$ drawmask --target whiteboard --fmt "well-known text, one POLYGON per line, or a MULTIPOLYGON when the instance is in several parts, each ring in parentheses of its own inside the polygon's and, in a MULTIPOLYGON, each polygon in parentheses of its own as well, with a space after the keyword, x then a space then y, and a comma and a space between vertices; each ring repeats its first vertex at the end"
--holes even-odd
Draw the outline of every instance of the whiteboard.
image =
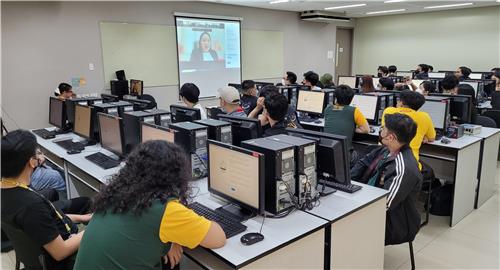
MULTIPOLYGON (((150 87, 172 85, 178 85, 178 71, 175 26, 145 24, 112 22, 100 22, 101 39, 105 86, 109 90, 109 81, 115 79, 115 71, 124 69, 127 79, 139 79, 144 81, 144 87, 150 87)), ((283 64, 284 59, 283 32, 279 31, 242 30, 242 79, 257 79, 281 78, 284 71, 283 64)), ((202 92, 199 97, 208 97, 207 93, 202 92)), ((221 82, 222 86, 230 82, 221 82)))

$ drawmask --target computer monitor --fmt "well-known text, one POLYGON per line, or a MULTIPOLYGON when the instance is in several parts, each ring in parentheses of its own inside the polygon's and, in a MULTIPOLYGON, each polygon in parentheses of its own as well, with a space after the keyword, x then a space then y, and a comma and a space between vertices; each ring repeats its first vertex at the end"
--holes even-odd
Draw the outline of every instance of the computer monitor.
POLYGON ((352 88, 355 88, 356 86, 356 77, 354 76, 339 76, 337 85, 343 85, 341 84, 347 85, 352 88))
POLYGON ((125 71, 123 70, 119 70, 115 72, 117 79, 117 80, 124 81, 126 80, 125 71))
POLYGON ((298 94, 297 105, 297 111, 317 115, 322 115, 323 111, 326 106, 326 102, 325 93, 321 91, 311 91, 299 90, 298 94))
POLYGON ((377 106, 378 98, 377 96, 365 95, 354 95, 350 105, 358 108, 365 117, 368 120, 375 121, 377 116, 377 106))
POLYGON ((110 86, 111 94, 114 95, 119 96, 117 97, 121 98, 129 93, 128 85, 128 81, 126 80, 114 80, 110 81, 110 86))
POLYGON ((75 110, 74 133, 78 135, 87 139, 91 139, 93 136, 92 121, 92 110, 90 106, 77 104, 75 106, 75 110))
POLYGON ((172 130, 166 127, 161 126, 153 124, 142 122, 140 123, 141 131, 141 141, 142 143, 150 140, 160 140, 172 143, 176 142, 175 141, 175 130, 172 130))
POLYGON ((425 102, 419 110, 420 111, 427 112, 430 116, 432 121, 435 128, 440 130, 445 131, 447 127, 447 117, 449 113, 449 98, 442 96, 437 96, 431 95, 433 96, 427 96, 425 102))
POLYGON ((373 77, 372 80, 373 80, 373 84, 375 89, 378 89, 379 79, 381 79, 377 77, 373 77))
POLYGON ((431 79, 441 79, 445 78, 445 77, 447 73, 445 72, 441 72, 441 71, 439 72, 429 72, 428 74, 428 78, 431 79))
POLYGON ((413 74, 411 71, 397 71, 397 75, 403 77, 409 77, 411 78, 413 74))
POLYGON ((231 123, 232 144, 236 146, 240 146, 242 141, 258 138, 262 136, 262 128, 260 122, 260 120, 246 117, 232 116, 224 114, 218 114, 218 120, 227 122, 231 123))
POLYGON ((237 83, 228 83, 228 86, 231 86, 235 88, 239 91, 241 92, 242 90, 242 85, 237 83))
POLYGON ((130 103, 133 104, 134 111, 146 110, 150 108, 151 101, 142 99, 134 98, 123 98, 122 100, 130 103))
POLYGON ((466 81, 462 81, 458 83, 461 84, 465 84, 470 85, 474 90, 474 94, 475 92, 474 96, 477 97, 478 93, 479 85, 480 85, 480 81, 464 80, 466 81))
POLYGON ((347 137, 333 134, 302 129, 286 128, 288 135, 300 137, 307 139, 312 140, 317 142, 317 172, 319 180, 327 185, 329 181, 333 181, 344 184, 350 184, 351 179, 350 170, 350 155, 348 147, 347 137))
POLYGON ((467 95, 450 95, 450 110, 449 112, 451 117, 451 121, 457 122, 461 124, 468 123, 472 123, 472 110, 473 106, 472 97, 467 95))
POLYGON ((124 137, 123 131, 122 118, 115 116, 102 113, 98 113, 99 130, 101 146, 105 149, 115 154, 120 157, 123 157, 125 153, 124 150, 125 150, 124 137))
POLYGON ((66 121, 67 121, 66 110, 65 101, 55 97, 50 97, 49 102, 49 123, 61 129, 65 129, 67 128, 66 121))
POLYGON ((67 120, 70 125, 70 126, 74 126, 75 120, 75 108, 76 104, 85 105, 90 105, 102 103, 102 99, 101 98, 93 97, 84 97, 80 98, 65 99, 66 110, 67 120))
POLYGON ((274 85, 274 83, 266 82, 254 82, 257 89, 258 90, 259 90, 265 86, 270 85, 274 85))
POLYGON ((105 94, 101 94, 101 97, 104 103, 118 102, 120 98, 119 96, 115 95, 105 94))
POLYGON ((171 117, 172 123, 183 122, 190 121, 188 122, 193 122, 196 120, 200 120, 201 118, 201 114, 199 109, 186 107, 185 106, 175 105, 170 105, 170 106, 171 117))
MULTIPOLYGON (((208 191, 228 201, 233 205, 243 208, 237 210, 249 210, 254 213, 263 214, 265 207, 265 198, 264 181, 265 177, 264 164, 264 155, 253 151, 212 140, 208 140, 208 191)), ((223 208, 240 216, 245 216, 245 213, 240 214, 236 213, 226 207, 223 208)))
POLYGON ((130 94, 136 96, 141 96, 143 93, 143 81, 141 80, 131 79, 130 82, 130 94))
POLYGON ((470 79, 477 80, 481 80, 483 77, 483 73, 471 73, 469 76, 470 79))

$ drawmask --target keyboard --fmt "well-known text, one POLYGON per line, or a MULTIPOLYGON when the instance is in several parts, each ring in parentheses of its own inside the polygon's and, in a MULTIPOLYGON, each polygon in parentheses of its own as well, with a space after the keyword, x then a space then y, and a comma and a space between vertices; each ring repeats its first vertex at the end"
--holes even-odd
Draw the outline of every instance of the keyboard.
POLYGON ((37 130, 33 130, 32 132, 40 137, 44 139, 50 139, 55 138, 56 134, 54 131, 49 131, 45 129, 39 129, 37 130))
POLYGON ((79 142, 73 142, 72 139, 66 139, 68 140, 54 141, 55 145, 56 144, 67 150, 77 150, 81 151, 85 149, 85 145, 79 142))
MULTIPOLYGON (((344 184, 332 181, 326 181, 324 184, 329 187, 345 192, 349 193, 353 193, 361 189, 362 187, 358 185, 352 184, 344 184)), ((325 180, 320 180, 320 184, 323 184, 323 182, 325 180)))
POLYGON ((188 205, 192 210, 199 215, 216 222, 220 225, 225 233, 227 238, 230 238, 245 231, 246 231, 247 227, 234 219, 233 217, 223 212, 216 211, 209 208, 199 203, 195 202, 188 205))
POLYGON ((120 162, 114 159, 99 152, 98 152, 96 153, 95 153, 85 157, 88 160, 100 167, 104 169, 108 169, 119 166, 120 162))
POLYGON ((299 118, 300 122, 310 123, 314 122, 318 120, 318 118, 312 118, 307 117, 303 118, 299 118))

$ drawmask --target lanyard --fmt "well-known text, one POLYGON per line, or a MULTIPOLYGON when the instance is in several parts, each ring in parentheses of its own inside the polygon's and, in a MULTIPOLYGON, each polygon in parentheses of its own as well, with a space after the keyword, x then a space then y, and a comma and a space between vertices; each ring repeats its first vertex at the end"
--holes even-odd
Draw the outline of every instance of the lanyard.
POLYGON ((53 209, 57 216, 65 226, 66 229, 69 234, 71 234, 71 229, 67 222, 64 219, 64 218, 50 201, 42 195, 37 192, 26 185, 25 184, 14 181, 8 180, 2 180, 3 183, 5 183, 17 186, 30 191, 32 192, 41 198, 50 205, 52 209, 53 209))

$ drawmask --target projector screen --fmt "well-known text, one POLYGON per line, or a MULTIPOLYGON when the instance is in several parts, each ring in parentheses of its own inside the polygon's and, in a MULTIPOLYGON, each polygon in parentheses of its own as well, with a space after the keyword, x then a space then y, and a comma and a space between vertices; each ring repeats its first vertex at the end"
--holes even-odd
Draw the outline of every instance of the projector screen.
POLYGON ((217 89, 229 83, 241 83, 241 64, 240 21, 234 20, 227 20, 207 18, 200 18, 176 16, 176 28, 179 74, 179 82, 181 87, 185 83, 195 83, 200 89, 200 97, 210 97, 216 95, 217 89))

